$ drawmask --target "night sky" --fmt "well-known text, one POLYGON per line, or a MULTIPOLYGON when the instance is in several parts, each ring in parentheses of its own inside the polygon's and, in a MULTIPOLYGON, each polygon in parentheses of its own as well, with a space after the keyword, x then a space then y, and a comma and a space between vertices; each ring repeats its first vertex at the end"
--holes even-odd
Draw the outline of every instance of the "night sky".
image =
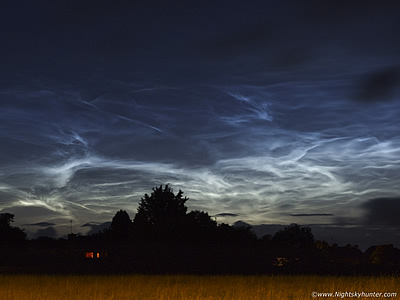
POLYGON ((84 234, 111 220, 119 209, 125 209, 133 219, 141 197, 160 184, 169 184, 177 193, 181 188, 188 199, 187 208, 206 211, 220 222, 232 224, 240 220, 253 225, 270 224, 262 227, 268 233, 282 225, 293 223, 311 226, 316 237, 331 242, 367 245, 390 243, 400 246, 400 5, 398 1, 235 1, 176 1, 66 0, 48 1, 8 0, 0 3, 0 211, 15 214, 15 225, 25 229, 30 237, 41 235, 62 236, 68 233, 71 219, 74 232, 84 234))

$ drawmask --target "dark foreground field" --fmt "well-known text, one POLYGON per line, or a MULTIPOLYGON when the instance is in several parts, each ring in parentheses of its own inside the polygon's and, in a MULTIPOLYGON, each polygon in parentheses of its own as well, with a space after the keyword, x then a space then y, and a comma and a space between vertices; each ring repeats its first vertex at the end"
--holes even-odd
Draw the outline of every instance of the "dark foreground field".
POLYGON ((313 299, 331 298, 348 299, 396 299, 400 292, 400 277, 350 277, 316 276, 214 276, 166 275, 162 276, 140 275, 118 276, 92 276, 0 275, 0 299, 26 300, 31 299, 94 299, 98 300, 107 299, 223 299, 229 300, 236 299, 240 300, 249 299, 313 299), (328 293, 334 293, 331 297, 328 293))

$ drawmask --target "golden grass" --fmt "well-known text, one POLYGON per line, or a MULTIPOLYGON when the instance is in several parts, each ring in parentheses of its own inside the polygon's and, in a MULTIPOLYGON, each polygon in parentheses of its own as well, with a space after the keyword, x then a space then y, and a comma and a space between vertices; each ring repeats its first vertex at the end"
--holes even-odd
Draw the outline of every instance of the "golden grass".
MULTIPOLYGON (((115 276, 90 276, 0 275, 0 299, 26 300, 41 299, 81 299, 88 300, 93 299, 97 300, 114 299, 159 299, 163 300, 170 299, 222 299, 226 300, 263 299, 313 299, 312 292, 326 293, 331 292, 365 292, 396 293, 400 298, 400 277, 344 277, 322 276, 202 276, 180 275, 161 276, 139 275, 115 276)), ((355 299, 366 299, 366 297, 351 297, 355 299)), ((397 297, 387 298, 372 298, 375 299, 394 299, 397 297)), ((327 298, 321 296, 316 299, 327 298)))

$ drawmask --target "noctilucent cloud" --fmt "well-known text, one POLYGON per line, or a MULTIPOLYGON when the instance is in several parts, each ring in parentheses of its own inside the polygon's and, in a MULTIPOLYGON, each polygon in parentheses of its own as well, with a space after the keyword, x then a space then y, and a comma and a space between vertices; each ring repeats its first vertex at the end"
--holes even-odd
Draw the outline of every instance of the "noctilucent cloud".
POLYGON ((314 231, 329 242, 400 244, 400 191, 400 6, 398 1, 165 1, 113 1, 75 0, 39 1, 7 1, 1 5, 0 48, 0 211, 15 214, 15 224, 23 228, 32 236, 47 233, 60 236, 68 233, 71 219, 75 231, 84 234, 101 223, 110 221, 119 209, 126 209, 133 219, 140 198, 155 186, 168 183, 176 192, 181 188, 188 197, 187 207, 206 211, 220 222, 233 223, 240 220, 253 225, 298 223, 312 226, 314 231))

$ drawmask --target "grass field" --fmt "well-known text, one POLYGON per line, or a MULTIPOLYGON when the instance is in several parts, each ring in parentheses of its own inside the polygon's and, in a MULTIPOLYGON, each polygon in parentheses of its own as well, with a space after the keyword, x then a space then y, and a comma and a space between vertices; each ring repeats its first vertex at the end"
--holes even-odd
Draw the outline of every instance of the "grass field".
POLYGON ((29 299, 100 299, 191 299, 241 299, 321 299, 330 297, 311 293, 333 293, 338 292, 343 294, 336 294, 335 298, 344 299, 400 299, 400 277, 334 277, 328 276, 324 277, 316 276, 193 276, 185 275, 157 276, 138 275, 120 276, 90 276, 0 275, 0 299, 24 300, 29 299), (346 296, 345 292, 352 293, 382 293, 382 297, 363 296, 359 297, 355 294, 346 296), (397 295, 385 295, 391 297, 383 297, 385 293, 397 293, 397 295))

